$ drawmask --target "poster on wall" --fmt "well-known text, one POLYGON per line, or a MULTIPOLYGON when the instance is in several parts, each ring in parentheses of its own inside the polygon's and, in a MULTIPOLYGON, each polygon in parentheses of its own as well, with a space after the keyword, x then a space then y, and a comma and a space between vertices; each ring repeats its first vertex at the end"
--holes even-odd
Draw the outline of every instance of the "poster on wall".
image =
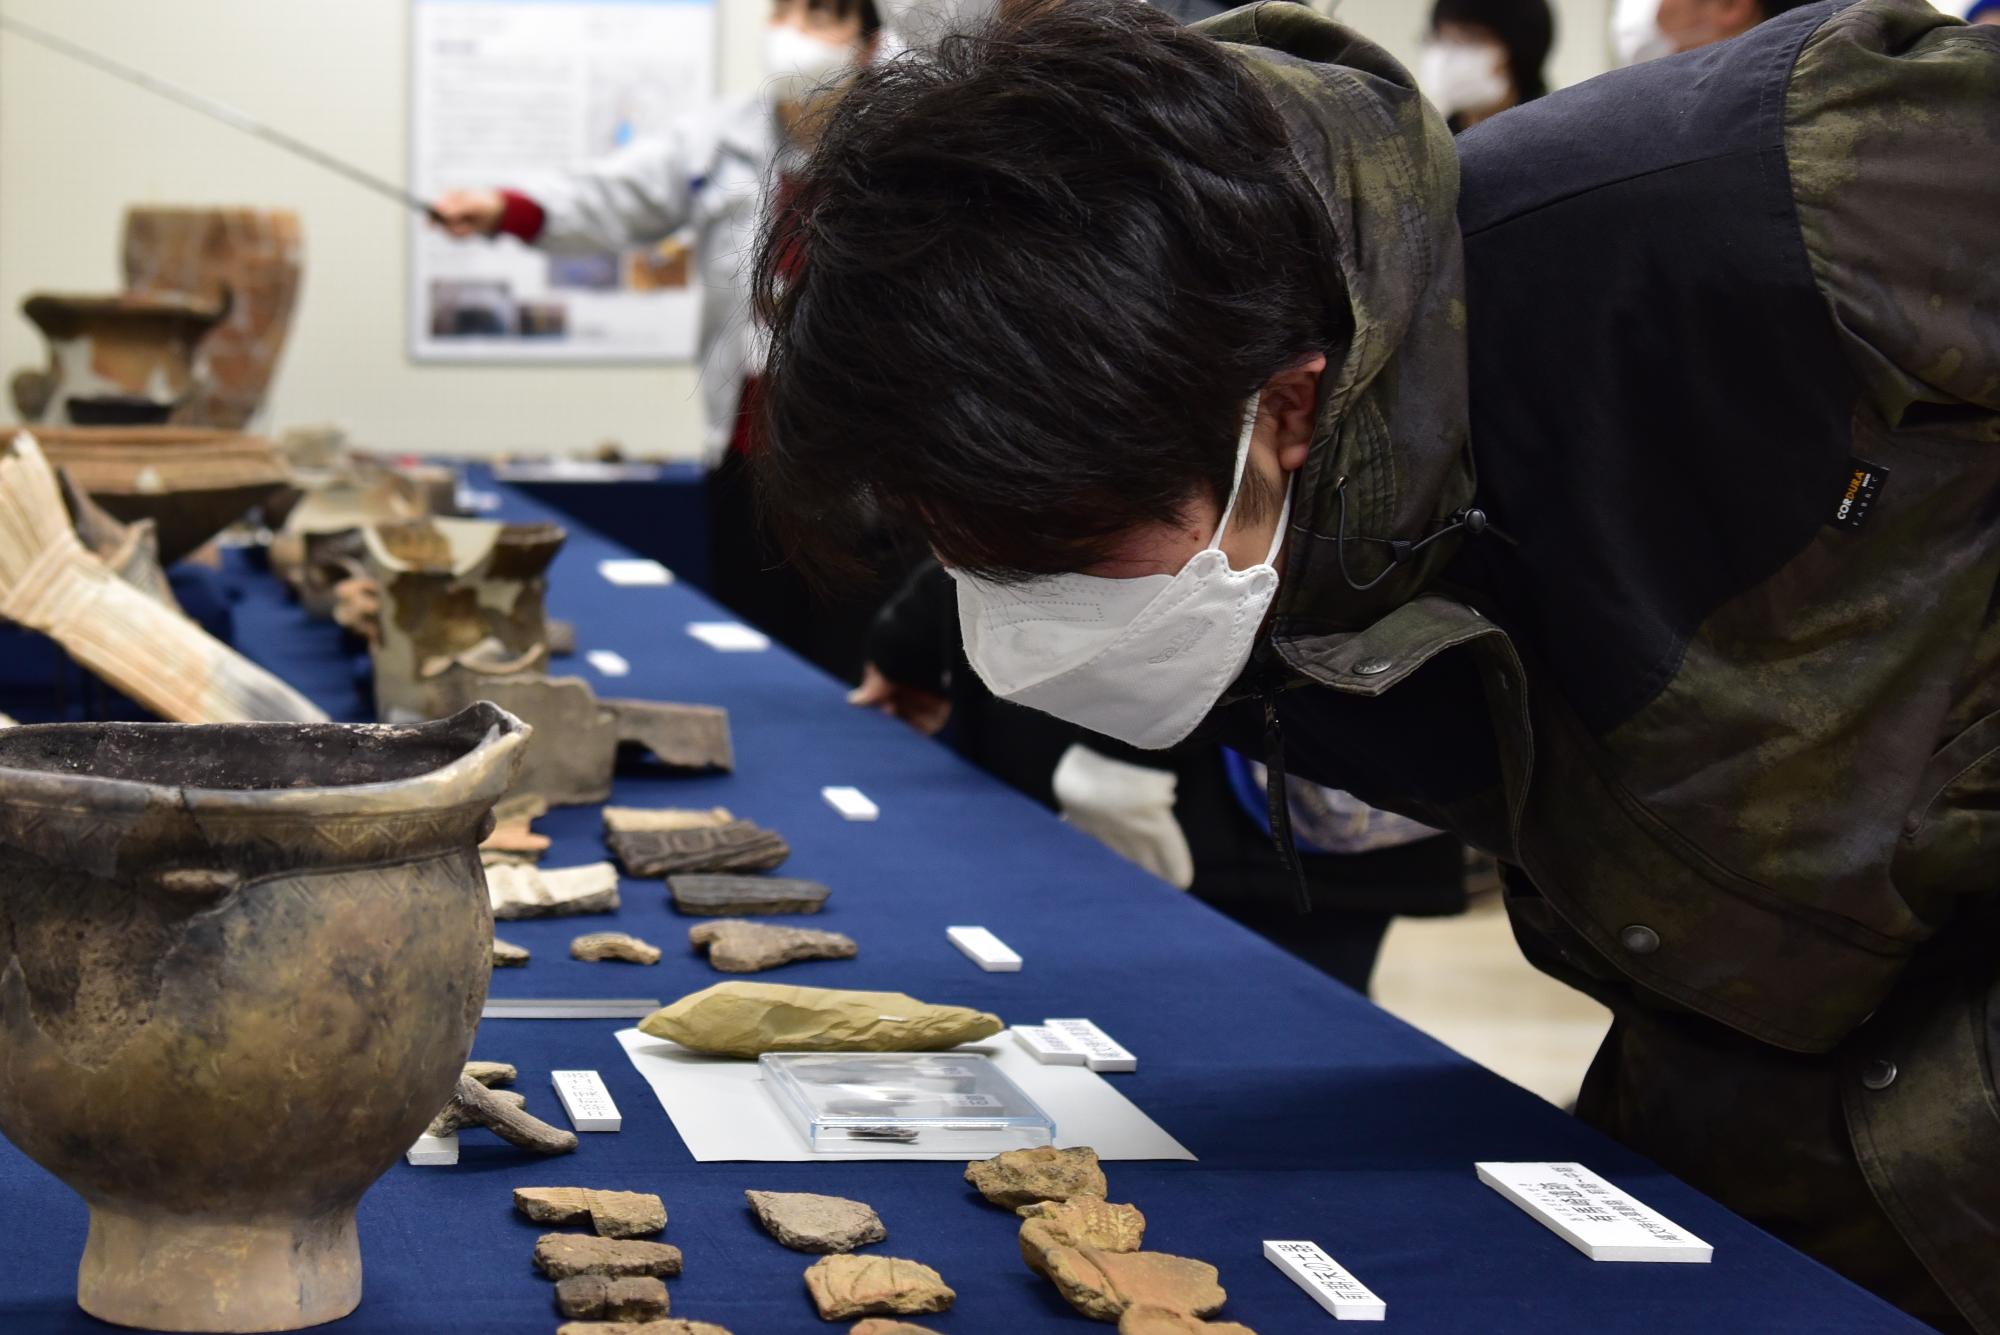
MULTIPOLYGON (((411 184, 426 200, 452 188, 532 187, 535 179, 578 168, 662 130, 676 117, 714 99, 717 21, 715 0, 412 0, 411 184)), ((607 255, 552 256, 510 238, 453 240, 419 216, 413 220, 409 270, 410 349, 417 361, 651 363, 694 359, 699 277, 683 237, 607 255)))

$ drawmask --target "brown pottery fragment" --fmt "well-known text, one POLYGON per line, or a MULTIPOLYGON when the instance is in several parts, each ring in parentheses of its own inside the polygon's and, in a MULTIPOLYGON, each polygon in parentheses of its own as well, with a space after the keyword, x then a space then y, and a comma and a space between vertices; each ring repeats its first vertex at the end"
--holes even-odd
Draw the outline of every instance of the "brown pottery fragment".
POLYGON ((559 1280, 579 1275, 598 1275, 615 1278, 641 1276, 670 1277, 681 1274, 683 1259, 679 1248, 670 1245, 637 1240, 604 1238, 587 1235, 559 1233, 542 1236, 536 1244, 533 1262, 549 1278, 559 1280))
POLYGON ((1066 1201, 1076 1197, 1106 1197, 1108 1186, 1095 1151, 1087 1147, 1063 1149, 1042 1147, 1005 1152, 990 1159, 969 1164, 963 1176, 990 1202, 1011 1210, 1040 1201, 1066 1201))
POLYGON ((555 1225, 589 1225, 600 1237, 624 1239, 656 1235, 665 1229, 669 1218, 660 1196, 649 1193, 559 1187, 555 1188, 516 1188, 513 1193, 514 1206, 533 1222, 555 1225))
POLYGON ((781 1244, 794 1250, 812 1253, 844 1253, 886 1239, 886 1228, 873 1208, 860 1201, 820 1194, 747 1190, 746 1197, 763 1227, 781 1244))
POLYGON ((858 948, 852 939, 840 933, 727 919, 698 924, 689 930, 690 943, 699 949, 706 949, 711 967, 729 973, 755 973, 793 962, 821 959, 854 959, 858 948))
POLYGON ((934 1313, 949 1309, 956 1296, 933 1268, 914 1261, 883 1256, 838 1254, 823 1257, 804 1272, 808 1290, 822 1319, 837 1320, 872 1315, 904 1315, 934 1313))

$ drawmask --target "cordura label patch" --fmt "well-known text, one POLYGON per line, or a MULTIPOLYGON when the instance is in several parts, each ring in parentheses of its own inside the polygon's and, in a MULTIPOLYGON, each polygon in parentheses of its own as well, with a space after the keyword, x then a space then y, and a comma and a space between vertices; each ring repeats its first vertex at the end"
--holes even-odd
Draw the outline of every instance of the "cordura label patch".
POLYGON ((1849 465, 1850 473, 1830 522, 1837 526, 1858 530, 1865 522, 1888 476, 1888 469, 1858 458, 1852 458, 1849 465))

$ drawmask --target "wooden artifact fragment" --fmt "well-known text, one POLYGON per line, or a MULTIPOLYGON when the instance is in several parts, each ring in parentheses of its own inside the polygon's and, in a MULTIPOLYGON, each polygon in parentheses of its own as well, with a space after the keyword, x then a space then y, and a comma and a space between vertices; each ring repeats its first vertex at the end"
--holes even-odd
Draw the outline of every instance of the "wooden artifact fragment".
POLYGON ((789 846, 782 837, 747 820, 735 820, 723 825, 667 830, 619 830, 608 833, 606 841, 628 876, 649 878, 691 872, 745 872, 770 870, 781 864, 789 854, 789 846))
POLYGON ((658 1319, 669 1315, 670 1300, 667 1288, 660 1278, 650 1276, 617 1278, 595 1275, 579 1275, 560 1280, 555 1287, 558 1309, 567 1317, 602 1323, 633 1323, 658 1319))
POLYGON ((620 904, 616 869, 606 861, 565 868, 548 869, 522 865, 486 866, 485 871, 494 918, 506 920, 616 912, 620 904))
POLYGON ((835 1254, 823 1257, 804 1272, 806 1285, 822 1320, 837 1320, 874 1315, 901 1315, 935 1313, 949 1309, 956 1295, 935 1269, 914 1261, 874 1255, 835 1254))
POLYGON ((676 910, 692 916, 762 916, 818 913, 830 892, 825 885, 803 879, 731 874, 679 874, 667 877, 667 885, 676 910))
POLYGON ((991 1036, 1003 1027, 997 1016, 963 1007, 927 1004, 901 993, 843 990, 735 981, 719 983, 683 998, 645 1018, 638 1027, 650 1036, 667 1039, 698 1052, 751 1059, 766 1052, 932 1051, 991 1036))
POLYGON ((875 1209, 862 1202, 840 1197, 804 1193, 749 1190, 744 1194, 761 1224, 780 1244, 797 1251, 826 1254, 843 1253, 886 1239, 886 1230, 875 1209))
POLYGON ((1040 1201, 1066 1201, 1079 1197, 1105 1198, 1108 1185, 1095 1151, 1087 1147, 1066 1148, 1043 1147, 1009 1151, 989 1159, 968 1164, 963 1177, 989 1201, 1011 1210, 1040 1201))
POLYGON ((707 951, 710 965, 719 971, 731 973, 754 973, 792 962, 820 959, 848 959, 857 956, 856 942, 841 933, 724 919, 694 925, 689 934, 691 945, 707 951))
POLYGON ((550 1125, 528 1114, 519 1096, 488 1090, 469 1074, 460 1079, 452 1100, 433 1122, 428 1134, 440 1136, 471 1126, 485 1127, 510 1144, 539 1154, 560 1154, 574 1151, 579 1143, 575 1134, 550 1125))
POLYGON ((35 439, 21 432, 0 456, 0 616, 53 637, 80 664, 165 719, 178 722, 323 721, 326 715, 297 691, 211 637, 196 624, 119 579, 102 561, 84 549, 68 518, 54 474, 35 439))
POLYGON ((569 951, 573 958, 588 962, 611 961, 648 965, 657 964, 661 957, 661 949, 626 933, 603 932, 583 935, 573 940, 569 951))
POLYGON ((599 1237, 626 1239, 651 1236, 664 1231, 669 1220, 662 1199, 657 1194, 580 1188, 515 1188, 512 1198, 517 1209, 533 1222, 554 1225, 589 1225, 599 1237))
POLYGON ((533 1262, 548 1277, 559 1280, 579 1275, 597 1275, 615 1278, 645 1276, 664 1278, 681 1274, 683 1262, 681 1250, 671 1245, 631 1239, 614 1239, 578 1234, 555 1233, 542 1236, 536 1244, 533 1262))

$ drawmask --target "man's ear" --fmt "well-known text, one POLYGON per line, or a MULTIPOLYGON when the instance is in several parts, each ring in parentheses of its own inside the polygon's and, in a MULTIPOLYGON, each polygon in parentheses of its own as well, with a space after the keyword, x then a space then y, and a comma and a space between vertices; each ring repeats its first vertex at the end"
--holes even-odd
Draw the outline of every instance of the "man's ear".
POLYGON ((1274 421, 1276 430, 1274 442, 1281 468, 1293 473, 1303 467, 1314 435, 1318 414, 1318 395, 1320 380, 1327 367, 1327 358, 1322 354, 1316 354, 1268 380, 1262 395, 1263 412, 1274 421))

